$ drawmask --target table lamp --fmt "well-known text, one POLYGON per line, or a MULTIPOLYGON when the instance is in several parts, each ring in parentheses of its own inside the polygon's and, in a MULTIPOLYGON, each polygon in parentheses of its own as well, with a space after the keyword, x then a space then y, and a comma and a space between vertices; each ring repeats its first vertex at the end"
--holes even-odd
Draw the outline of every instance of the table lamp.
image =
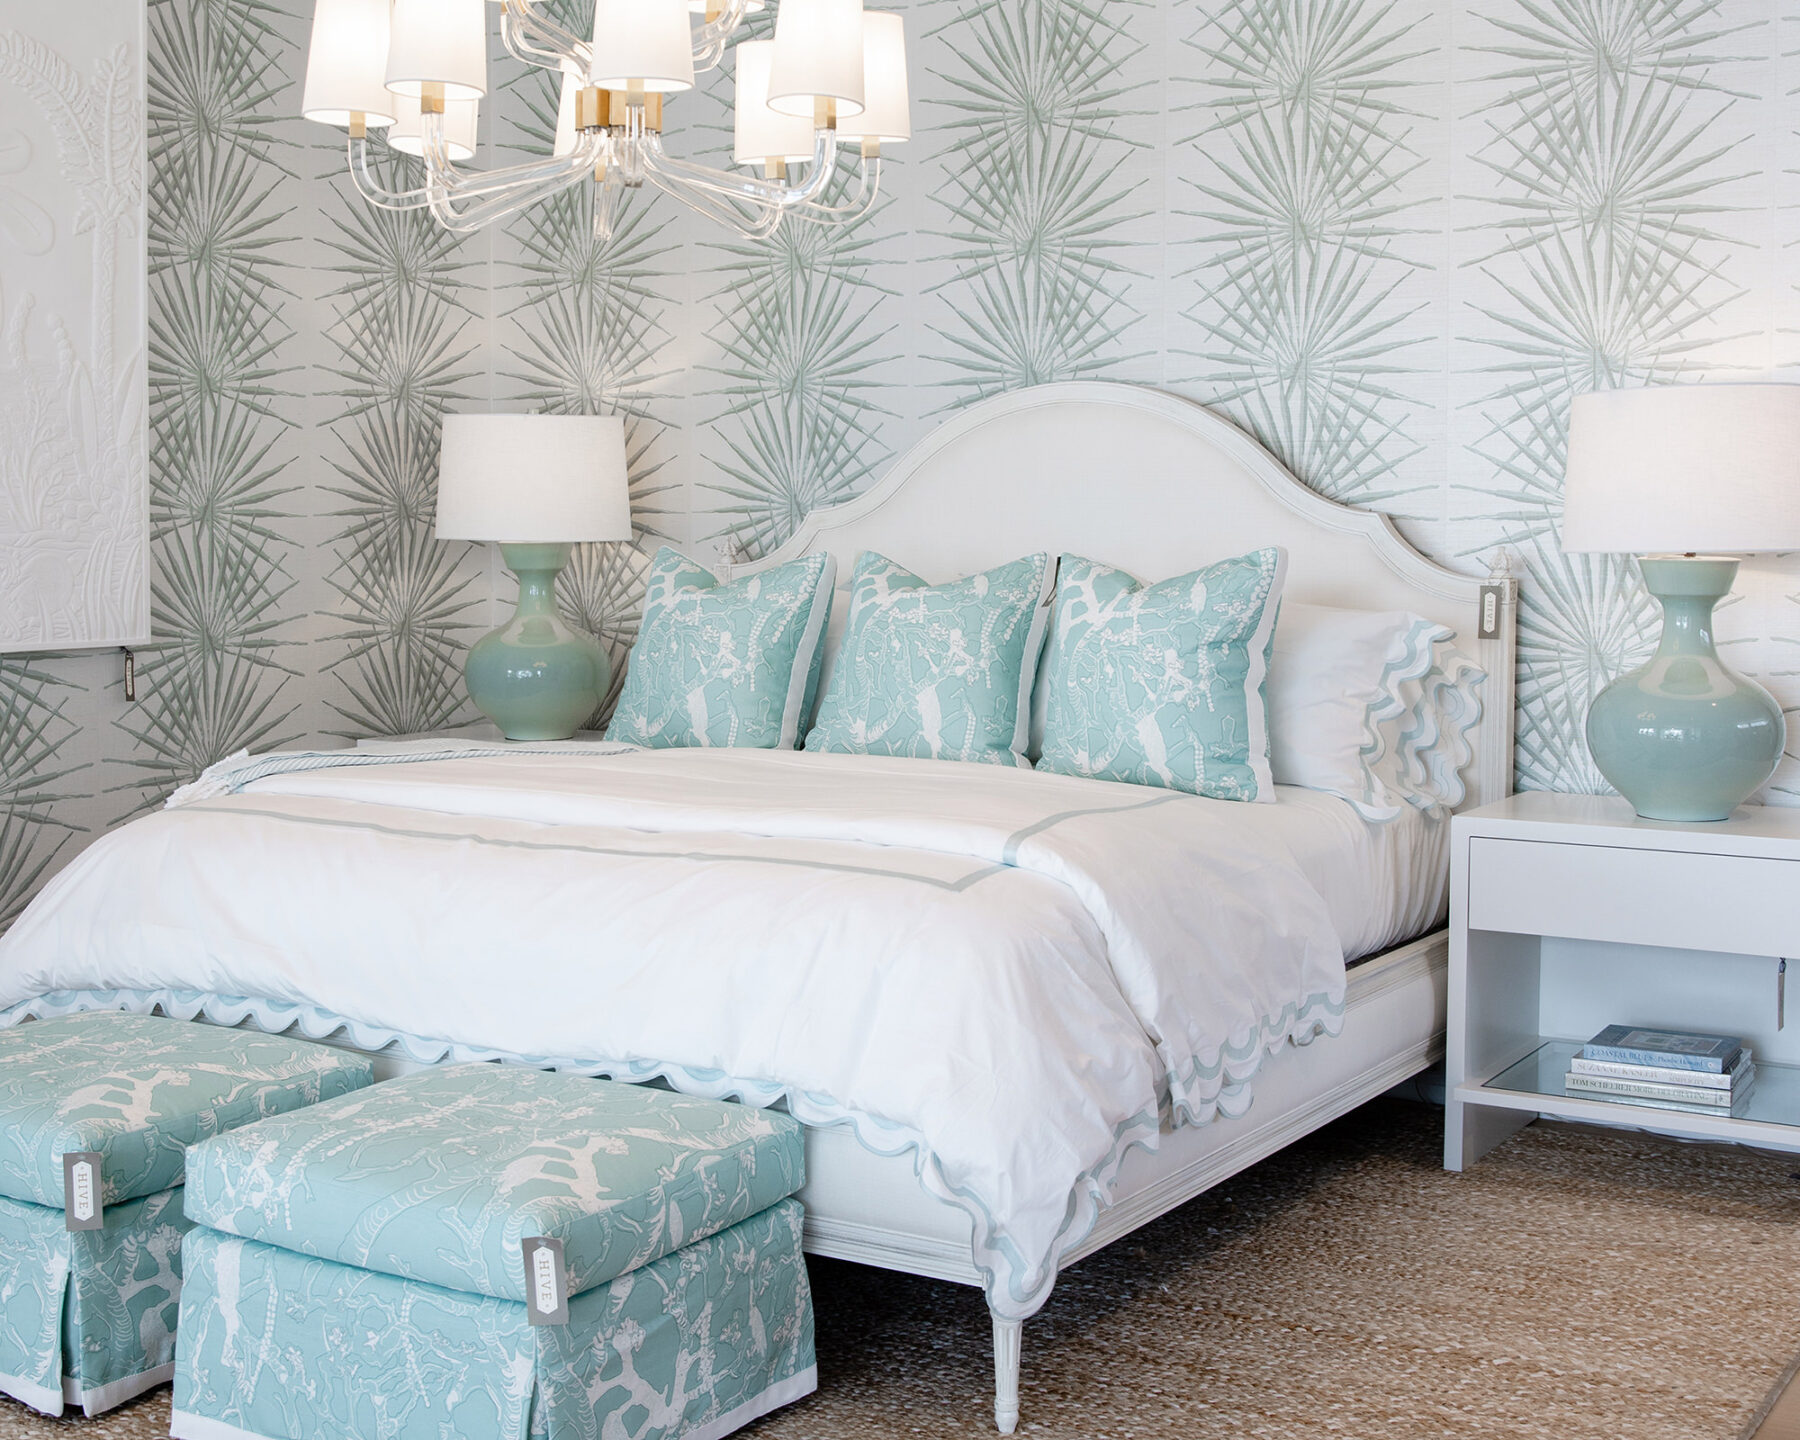
POLYGON ((477 642, 468 653, 464 671, 471 700, 512 740, 568 739, 596 711, 609 685, 611 666, 605 651, 593 637, 568 625, 559 614, 554 585, 576 542, 626 541, 632 536, 623 423, 619 417, 482 414, 444 417, 436 526, 438 539, 499 541, 504 561, 519 579, 518 609, 508 622, 477 642))
POLYGON ((1593 700, 1585 726, 1590 753, 1603 776, 1648 820, 1720 821, 1769 780, 1784 751, 1785 725, 1780 705, 1764 688, 1727 667, 1714 651, 1714 606, 1732 589, 1740 554, 1800 549, 1800 384, 1724 384, 1671 386, 1597 392, 1576 397, 1571 413, 1561 543, 1564 551, 1639 553, 1644 584, 1664 609, 1659 648, 1646 665, 1613 681, 1593 700))

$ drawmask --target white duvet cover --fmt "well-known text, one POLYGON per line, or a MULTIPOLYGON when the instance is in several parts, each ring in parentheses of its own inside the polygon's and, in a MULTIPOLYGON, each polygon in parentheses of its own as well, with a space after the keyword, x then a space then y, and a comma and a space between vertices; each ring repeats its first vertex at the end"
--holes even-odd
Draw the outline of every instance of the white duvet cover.
POLYGON ((1058 1256, 1088 1230, 1128 1144, 1156 1144, 1161 1115, 1192 1124, 1248 1107, 1251 1077, 1269 1050, 1337 1029, 1342 1014, 1344 937, 1294 838, 1318 833, 1295 816, 1350 808, 1321 796, 1258 807, 1002 767, 764 751, 644 751, 585 745, 532 753, 276 772, 236 793, 196 793, 97 842, 55 880, 0 942, 0 1023, 94 1005, 125 1005, 324 1034, 343 1026, 365 1048, 397 1040, 417 1058, 502 1055, 639 1079, 662 1075, 683 1090, 787 1104, 808 1124, 845 1123, 883 1154, 913 1148, 927 1189, 971 1212, 991 1305, 1013 1319, 1030 1315, 1050 1292, 1058 1256))

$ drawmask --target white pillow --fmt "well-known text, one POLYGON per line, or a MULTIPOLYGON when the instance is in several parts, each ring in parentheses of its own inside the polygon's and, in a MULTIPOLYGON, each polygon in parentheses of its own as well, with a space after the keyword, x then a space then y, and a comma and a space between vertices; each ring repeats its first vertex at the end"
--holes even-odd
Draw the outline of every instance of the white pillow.
POLYGON ((1276 783, 1300 786, 1342 796, 1370 821, 1392 820, 1407 804, 1419 809, 1454 808, 1465 796, 1460 772, 1473 756, 1468 734, 1481 715, 1478 689, 1486 674, 1452 647, 1453 631, 1410 612, 1353 610, 1286 602, 1277 619, 1267 685, 1272 774, 1276 783))

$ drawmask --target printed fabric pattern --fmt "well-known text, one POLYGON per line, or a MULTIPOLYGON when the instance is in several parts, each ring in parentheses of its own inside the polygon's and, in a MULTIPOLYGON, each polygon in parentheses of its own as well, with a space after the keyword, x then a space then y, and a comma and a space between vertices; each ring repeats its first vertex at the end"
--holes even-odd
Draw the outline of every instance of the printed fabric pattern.
POLYGON ((1285 550, 1272 546, 1154 585, 1144 586, 1124 571, 1071 555, 1062 556, 1043 679, 1048 688, 1041 768, 1065 774, 1167 788, 1232 801, 1274 801, 1264 687, 1286 562, 1285 550))
POLYGON ((210 1228, 364 1269, 503 1299, 525 1300, 521 1240, 541 1236, 563 1240, 571 1294, 577 1295, 761 1211, 798 1190, 805 1180, 802 1129, 793 1118, 751 1107, 612 1082, 513 1066, 443 1066, 213 1140, 189 1154, 187 1209, 193 1220, 210 1228))
POLYGON ((128 1381, 173 1362, 181 1282, 181 1236, 191 1228, 183 1213, 180 1187, 112 1207, 104 1230, 67 1232, 62 1210, 0 1197, 0 1253, 6 1260, 5 1280, 0 1285, 0 1388, 50 1414, 62 1413, 65 1374, 79 1395, 128 1381))
POLYGON ((816 1388, 813 1309, 801 1246, 802 1208, 785 1202, 573 1299, 567 1326, 531 1327, 523 1304, 368 1272, 200 1228, 191 1237, 174 1400, 175 1418, 202 1417, 256 1436, 380 1434, 390 1440, 439 1440, 448 1435, 520 1440, 656 1440, 705 1430, 719 1435, 816 1388))
POLYGON ((607 739, 653 748, 692 746, 794 749, 800 740, 809 681, 824 639, 835 576, 833 557, 819 552, 721 586, 712 572, 665 546, 655 556, 647 578, 642 620, 607 739))
POLYGON ((361 1055, 280 1036, 191 1024, 173 1018, 115 1013, 94 1013, 37 1022, 0 1033, 0 1195, 63 1210, 63 1154, 78 1151, 101 1152, 105 1204, 162 1191, 181 1183, 187 1146, 240 1125, 360 1089, 373 1081, 372 1063, 361 1055))
POLYGON ((816 722, 806 741, 807 750, 1017 765, 1027 768, 1031 690, 1048 613, 1043 602, 1051 558, 1042 552, 956 582, 933 586, 875 552, 864 552, 854 569, 846 628, 816 722))

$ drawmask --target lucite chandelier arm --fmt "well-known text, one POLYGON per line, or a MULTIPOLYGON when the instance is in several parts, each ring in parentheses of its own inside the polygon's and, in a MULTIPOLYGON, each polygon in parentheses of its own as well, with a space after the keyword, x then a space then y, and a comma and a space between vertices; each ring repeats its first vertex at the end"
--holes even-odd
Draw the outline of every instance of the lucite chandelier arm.
POLYGON ((510 55, 527 64, 571 74, 585 82, 592 60, 592 48, 588 42, 545 17, 530 0, 504 0, 501 19, 502 42, 510 55))
POLYGON ((352 131, 348 142, 348 166, 354 186, 364 199, 379 208, 400 212, 424 209, 429 203, 428 191, 422 187, 401 191, 388 190, 374 173, 369 161, 367 138, 352 131))
POLYGON ((587 179, 607 157, 608 139, 600 133, 579 135, 576 147, 567 154, 492 171, 460 172, 450 158, 441 115, 428 112, 423 118, 422 155, 426 176, 423 194, 434 218, 447 229, 466 234, 587 179))
POLYGON ((552 173, 529 185, 516 185, 487 200, 463 201, 434 192, 430 196, 429 207, 434 218, 445 228, 458 233, 472 233, 589 179, 593 168, 573 165, 561 174, 552 173))
POLYGON ((826 189, 835 170, 837 149, 835 133, 823 127, 816 132, 814 152, 804 179, 798 184, 720 170, 669 156, 663 148, 660 134, 646 131, 642 141, 646 173, 666 190, 663 180, 743 204, 775 209, 777 213, 816 200, 826 189))
POLYGON ((825 205, 815 201, 809 201, 795 208, 793 212, 797 217, 819 224, 845 224, 861 217, 872 209, 879 195, 881 171, 881 158, 878 152, 871 155, 866 150, 859 164, 859 180, 855 193, 840 205, 825 205))
POLYGON ((726 48, 748 11, 748 0, 728 0, 716 15, 697 28, 694 38, 694 67, 697 72, 705 72, 717 67, 722 60, 726 48))
POLYGON ((582 175, 607 158, 607 136, 597 133, 580 135, 574 148, 566 154, 486 171, 461 171, 447 155, 440 132, 434 133, 428 118, 423 156, 428 194, 457 202, 503 197, 551 181, 558 181, 568 173, 582 175))
POLYGON ((733 230, 746 239, 759 240, 768 238, 779 226, 784 210, 766 207, 750 210, 700 189, 674 182, 653 172, 647 177, 652 186, 698 212, 733 230))

